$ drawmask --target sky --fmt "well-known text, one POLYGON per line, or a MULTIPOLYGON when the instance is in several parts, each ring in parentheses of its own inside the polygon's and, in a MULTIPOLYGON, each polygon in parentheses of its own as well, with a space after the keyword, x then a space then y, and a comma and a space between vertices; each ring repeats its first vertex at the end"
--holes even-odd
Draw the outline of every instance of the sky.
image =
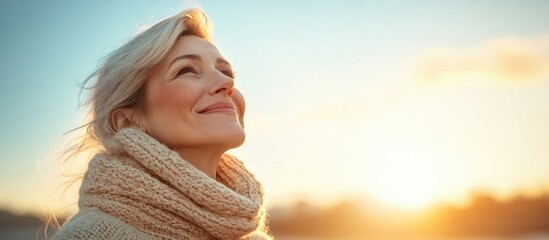
POLYGON ((473 191, 486 190, 503 197, 518 193, 534 194, 549 190, 549 41, 549 1, 274 1, 156 1, 18 1, 0 3, 1 45, 0 122, 0 207, 22 212, 43 211, 51 202, 50 196, 61 179, 56 172, 56 157, 66 140, 62 134, 82 124, 85 109, 78 109, 78 85, 95 69, 102 58, 148 26, 189 6, 202 6, 213 22, 215 45, 231 63, 237 74, 236 87, 242 91, 247 100, 245 144, 232 152, 241 158, 263 183, 268 205, 286 204, 303 198, 320 203, 329 203, 348 196, 364 196, 389 205, 405 208, 416 208, 442 201, 460 203, 473 191))

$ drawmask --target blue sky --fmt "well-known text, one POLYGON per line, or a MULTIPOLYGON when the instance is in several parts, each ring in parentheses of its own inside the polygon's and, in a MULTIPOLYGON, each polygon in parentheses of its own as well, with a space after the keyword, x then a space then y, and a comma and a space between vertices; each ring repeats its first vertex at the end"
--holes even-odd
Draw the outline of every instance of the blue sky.
MULTIPOLYGON (((457 179, 440 188, 452 189, 424 195, 433 198, 455 200, 469 189, 478 186, 508 192, 521 187, 549 183, 549 176, 539 170, 548 167, 549 153, 539 144, 549 142, 549 131, 542 123, 549 120, 548 74, 545 70, 549 52, 544 40, 549 33, 549 1, 363 1, 236 1, 199 1, 215 25, 214 34, 218 48, 234 65, 238 77, 237 85, 246 96, 248 105, 248 139, 246 144, 235 152, 249 160, 249 164, 265 182, 273 203, 301 195, 323 198, 355 192, 364 192, 370 195, 383 195, 383 178, 374 179, 360 174, 375 176, 375 168, 388 159, 400 157, 385 154, 405 145, 416 158, 432 158, 449 160, 433 171, 446 175, 444 166, 455 164, 448 155, 457 156, 454 160, 483 156, 485 160, 502 156, 501 162, 463 162, 462 169, 471 175, 449 174, 457 179), (498 83, 500 77, 489 83, 478 81, 443 84, 430 88, 417 87, 414 71, 424 58, 432 58, 433 49, 451 53, 451 62, 472 62, 483 67, 485 55, 501 45, 540 49, 541 73, 518 84, 498 83), (518 169, 531 175, 521 174, 498 185, 506 174, 488 173, 488 165, 501 164, 503 172, 518 169), (510 150, 502 150, 504 132, 509 130, 514 140, 508 140, 510 150), (436 136, 457 136, 436 147, 436 136), (286 173, 296 177, 290 180, 280 180, 286 173), (467 144, 471 139, 480 141, 475 147, 467 144), (497 119, 504 119, 499 128, 493 123, 497 119), (473 111, 480 117, 464 118, 473 111), (472 129, 487 129, 480 135, 472 129), (429 125, 446 130, 436 132, 429 125), (327 180, 327 187, 318 183, 327 180), (531 160, 520 159, 521 154, 531 160)), ((129 39, 141 28, 178 12, 183 6, 196 3, 177 1, 102 1, 86 2, 64 1, 15 1, 2 4, 0 18, 2 36, 0 45, 2 78, 0 85, 0 105, 3 113, 0 119, 0 183, 0 205, 23 211, 37 209, 38 200, 27 197, 38 192, 43 181, 37 174, 40 163, 59 147, 61 134, 79 125, 83 112, 78 109, 78 84, 92 72, 102 57, 129 39)), ((475 75, 483 69, 463 70, 463 64, 453 68, 475 75)), ((390 195, 379 199, 390 201, 390 195)))

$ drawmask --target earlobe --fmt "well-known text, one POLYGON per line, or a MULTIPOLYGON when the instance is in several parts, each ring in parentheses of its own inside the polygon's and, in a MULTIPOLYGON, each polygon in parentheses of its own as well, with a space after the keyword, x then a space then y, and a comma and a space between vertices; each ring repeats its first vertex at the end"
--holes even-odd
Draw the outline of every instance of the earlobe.
POLYGON ((134 109, 132 108, 118 108, 111 113, 111 124, 114 130, 117 132, 121 129, 133 126, 134 124, 133 118, 134 116, 134 109))

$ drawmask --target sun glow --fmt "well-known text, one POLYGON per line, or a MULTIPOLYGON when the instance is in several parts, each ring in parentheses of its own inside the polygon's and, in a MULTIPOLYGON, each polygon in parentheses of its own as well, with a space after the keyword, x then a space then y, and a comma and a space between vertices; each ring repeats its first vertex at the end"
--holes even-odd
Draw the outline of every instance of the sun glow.
POLYGON ((373 178, 374 185, 372 191, 375 198, 385 204, 401 208, 413 210, 425 207, 434 201, 438 190, 437 173, 435 170, 433 159, 427 154, 410 147, 400 147, 395 150, 385 152, 379 159, 378 163, 373 166, 374 173, 373 178))

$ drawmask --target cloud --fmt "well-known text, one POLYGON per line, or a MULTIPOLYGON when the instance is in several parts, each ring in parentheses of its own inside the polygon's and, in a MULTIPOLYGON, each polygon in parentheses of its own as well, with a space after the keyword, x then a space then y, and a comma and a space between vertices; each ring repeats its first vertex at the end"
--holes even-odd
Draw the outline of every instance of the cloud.
POLYGON ((507 38, 495 39, 474 47, 462 49, 448 48, 434 48, 429 50, 422 54, 418 60, 417 71, 417 78, 424 83, 433 83, 450 80, 477 79, 489 79, 498 81, 519 82, 527 82, 549 76, 549 35, 546 35, 530 39, 513 37, 507 38))

